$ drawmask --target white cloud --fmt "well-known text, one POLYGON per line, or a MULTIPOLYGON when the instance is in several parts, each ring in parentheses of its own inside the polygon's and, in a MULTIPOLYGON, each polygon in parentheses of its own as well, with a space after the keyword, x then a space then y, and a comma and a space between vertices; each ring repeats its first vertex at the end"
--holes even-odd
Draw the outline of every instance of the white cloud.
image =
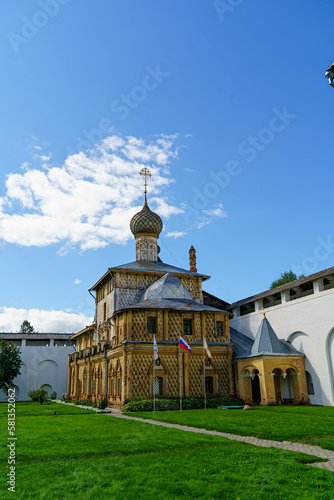
POLYGON ((82 313, 77 313, 51 310, 51 311, 46 310, 32 309, 28 310, 24 309, 18 309, 11 307, 0 307, 0 331, 5 332, 15 332, 19 331, 20 327, 24 320, 28 320, 34 328, 37 331, 41 333, 73 332, 77 332, 86 326, 92 324, 93 318, 85 315, 82 313))
POLYGON ((46 162, 50 160, 51 156, 52 155, 41 155, 40 157, 41 161, 42 161, 46 162))
POLYGON ((188 173, 198 173, 198 171, 190 168, 185 168, 184 171, 188 173))
POLYGON ((182 237, 187 234, 184 232, 176 231, 174 232, 170 232, 166 234, 166 237, 172 237, 177 238, 182 237))
POLYGON ((42 150, 42 147, 41 147, 37 145, 33 146, 33 148, 38 150, 42 150))
POLYGON ((74 280, 74 284, 79 285, 77 284, 81 284, 81 280, 77 278, 74 280))
MULTIPOLYGON (((64 254, 78 246, 82 250, 102 248, 111 243, 124 244, 132 236, 129 229, 129 220, 143 205, 143 179, 138 175, 141 169, 146 166, 151 170, 152 176, 149 180, 149 204, 165 219, 174 214, 181 214, 183 210, 171 204, 166 196, 161 196, 162 191, 174 181, 168 173, 168 163, 178 155, 175 144, 176 136, 160 136, 151 141, 133 137, 109 136, 86 153, 82 152, 69 156, 61 166, 47 166, 47 171, 40 167, 30 167, 22 174, 8 174, 6 184, 6 196, 0 199, 0 241, 27 246, 45 246, 56 243, 61 244, 59 254, 64 254)), ((43 155, 44 160, 52 156, 43 155)))
POLYGON ((206 215, 198 217, 197 225, 197 229, 200 229, 207 225, 212 223, 216 218, 227 218, 228 216, 227 212, 223 210, 223 206, 219 203, 216 208, 206 209, 208 210, 203 210, 202 213, 206 215))
POLYGON ((212 216, 220 218, 225 218, 228 216, 226 211, 224 211, 222 206, 221 205, 215 209, 213 209, 203 210, 204 213, 210 216, 212 216))

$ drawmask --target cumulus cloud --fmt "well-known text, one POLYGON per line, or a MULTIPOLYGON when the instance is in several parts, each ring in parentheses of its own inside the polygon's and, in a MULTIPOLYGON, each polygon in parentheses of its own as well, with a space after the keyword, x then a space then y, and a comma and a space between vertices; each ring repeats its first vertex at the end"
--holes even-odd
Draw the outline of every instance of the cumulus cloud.
POLYGON ((25 319, 29 321, 36 331, 43 333, 52 332, 50 333, 65 332, 70 333, 79 331, 86 326, 92 324, 93 318, 81 313, 66 312, 62 311, 33 309, 28 310, 24 309, 19 309, 12 307, 0 307, 0 331, 7 332, 15 332, 19 331, 21 325, 25 319))
POLYGON ((184 232, 176 231, 174 232, 168 232, 166 235, 166 237, 172 237, 176 238, 183 237, 186 233, 184 232))
POLYGON ((77 284, 81 284, 81 280, 77 278, 74 280, 74 284, 79 285, 77 284))
MULTIPOLYGON (((53 244, 61 244, 59 254, 63 254, 79 246, 81 250, 96 249, 107 246, 111 243, 124 244, 132 236, 129 229, 129 221, 133 214, 141 209, 143 202, 143 180, 138 174, 142 168, 148 167, 152 174, 149 183, 149 203, 165 220, 172 215, 183 213, 182 209, 170 203, 166 195, 162 193, 173 181, 169 173, 168 166, 171 160, 177 157, 178 151, 175 143, 177 136, 157 136, 151 142, 140 138, 115 136, 107 137, 86 153, 82 152, 69 156, 61 166, 48 165, 46 169, 39 165, 34 167, 26 164, 24 173, 14 173, 7 176, 5 197, 0 198, 0 241, 27 246, 45 246, 53 244)), ((39 157, 40 161, 48 160, 52 157, 43 153, 39 157)))

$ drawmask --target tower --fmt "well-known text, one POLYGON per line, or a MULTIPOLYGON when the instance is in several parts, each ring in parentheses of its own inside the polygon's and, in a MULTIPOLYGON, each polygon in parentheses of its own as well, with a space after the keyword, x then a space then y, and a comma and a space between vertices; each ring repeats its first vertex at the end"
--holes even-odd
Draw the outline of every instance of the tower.
POLYGON ((162 221, 159 215, 152 211, 150 209, 147 203, 147 176, 151 176, 150 172, 145 166, 140 173, 145 179, 145 190, 144 188, 145 198, 144 205, 141 211, 133 216, 130 223, 130 228, 136 240, 136 261, 149 261, 156 262, 160 259, 158 257, 159 249, 157 241, 163 227, 162 221))

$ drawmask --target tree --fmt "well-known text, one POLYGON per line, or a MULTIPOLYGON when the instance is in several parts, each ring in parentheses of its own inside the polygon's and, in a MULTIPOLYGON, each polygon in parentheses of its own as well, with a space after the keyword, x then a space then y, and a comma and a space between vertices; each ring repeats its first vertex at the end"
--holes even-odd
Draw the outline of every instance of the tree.
POLYGON ((0 390, 3 390, 7 395, 8 391, 8 388, 12 385, 13 381, 20 373, 20 368, 22 364, 22 361, 20 357, 20 348, 11 344, 7 342, 4 339, 0 339, 0 390))
POLYGON ((30 322, 26 320, 21 324, 20 328, 19 333, 23 333, 28 334, 37 333, 34 328, 30 323, 30 322))
POLYGON ((283 273, 282 272, 279 279, 273 281, 270 287, 270 289, 272 289, 282 285, 289 282, 299 279, 303 278, 304 276, 303 274, 299 276, 298 276, 291 270, 288 271, 283 273))

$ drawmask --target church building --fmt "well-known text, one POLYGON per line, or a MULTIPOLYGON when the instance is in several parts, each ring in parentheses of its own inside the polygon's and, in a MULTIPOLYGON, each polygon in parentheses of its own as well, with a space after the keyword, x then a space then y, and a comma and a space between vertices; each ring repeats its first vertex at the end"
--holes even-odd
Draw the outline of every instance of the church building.
POLYGON ((95 322, 71 337, 76 343, 76 351, 69 356, 68 393, 75 396, 104 394, 110 404, 122 404, 130 398, 158 395, 167 396, 199 396, 205 393, 238 396, 248 403, 268 404, 279 402, 308 402, 308 388, 305 370, 305 355, 287 342, 279 339, 265 316, 262 320, 254 340, 230 325, 233 315, 233 306, 203 290, 203 282, 209 279, 208 275, 197 272, 196 251, 192 246, 189 251, 189 269, 182 269, 160 261, 158 239, 163 227, 161 217, 149 208, 147 200, 146 175, 150 175, 145 168, 145 200, 142 210, 131 218, 130 227, 136 242, 136 261, 108 268, 103 276, 91 287, 90 292, 95 294, 95 322), (191 353, 180 348, 180 335, 191 348, 191 353), (157 343, 158 359, 154 359, 154 337, 157 343), (210 351, 204 349, 204 339, 210 351))

